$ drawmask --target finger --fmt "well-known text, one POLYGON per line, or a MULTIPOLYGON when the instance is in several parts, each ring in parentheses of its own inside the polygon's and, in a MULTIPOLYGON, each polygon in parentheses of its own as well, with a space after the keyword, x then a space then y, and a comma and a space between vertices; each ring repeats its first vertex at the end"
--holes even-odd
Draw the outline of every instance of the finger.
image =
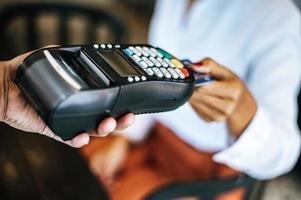
POLYGON ((193 70, 200 73, 205 73, 210 75, 214 77, 219 80, 221 80, 227 78, 231 73, 229 70, 224 67, 220 65, 210 58, 206 58, 200 62, 196 63, 191 65, 192 70, 193 70))
POLYGON ((129 113, 123 116, 119 119, 117 121, 117 125, 116 129, 118 130, 122 130, 133 124, 135 120, 135 115, 133 113, 129 113))
POLYGON ((30 51, 32 52, 28 52, 18 56, 14 58, 10 61, 12 64, 11 66, 13 70, 16 70, 19 66, 20 65, 21 65, 25 58, 26 58, 35 51, 30 51))
POLYGON ((222 114, 227 116, 231 115, 235 107, 233 102, 228 99, 222 99, 218 97, 209 95, 200 95, 196 93, 191 97, 191 99, 193 102, 197 102, 205 105, 220 112, 222 114))
POLYGON ((88 133, 82 133, 73 138, 70 142, 68 140, 68 144, 71 144, 72 147, 78 148, 82 147, 86 145, 90 142, 90 137, 88 133))
POLYGON ((222 81, 215 81, 213 83, 197 87, 196 90, 196 92, 200 94, 200 96, 204 94, 218 97, 223 99, 227 99, 232 100, 236 99, 236 97, 239 97, 239 90, 230 83, 222 81))
POLYGON ((224 121, 226 118, 226 116, 219 111, 204 104, 198 102, 194 100, 190 100, 190 102, 192 106, 195 110, 204 120, 209 122, 214 121, 224 121))
POLYGON ((116 120, 112 117, 109 117, 101 121, 98 127, 97 128, 97 134, 98 136, 102 136, 102 137, 106 136, 110 133, 114 131, 116 128, 117 124, 116 120))
POLYGON ((90 139, 88 134, 87 133, 83 133, 79 135, 78 135, 71 140, 65 141, 60 137, 53 132, 51 130, 47 125, 42 132, 41 133, 41 134, 49 137, 63 143, 76 148, 79 148, 89 143, 90 139))
POLYGON ((207 122, 211 122, 214 121, 212 117, 205 112, 203 112, 202 106, 197 104, 198 103, 190 100, 190 103, 193 108, 202 119, 207 122))

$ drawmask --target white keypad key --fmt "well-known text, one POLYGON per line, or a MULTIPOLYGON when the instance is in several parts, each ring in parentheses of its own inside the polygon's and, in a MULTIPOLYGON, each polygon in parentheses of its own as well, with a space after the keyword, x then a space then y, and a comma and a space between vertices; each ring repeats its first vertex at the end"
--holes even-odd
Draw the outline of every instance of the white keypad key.
POLYGON ((135 80, 131 77, 128 77, 128 82, 133 82, 135 80))
POLYGON ((157 50, 154 48, 152 47, 148 50, 150 51, 150 55, 153 57, 156 57, 157 55, 157 50))
POLYGON ((139 46, 136 46, 136 49, 141 52, 143 56, 148 57, 149 55, 149 53, 139 46))
POLYGON ((97 49, 99 48, 99 45, 98 44, 94 44, 93 47, 97 49))
POLYGON ((159 61, 160 63, 163 67, 169 67, 169 66, 163 59, 158 57, 157 59, 158 63, 159 61))
POLYGON ((160 68, 161 72, 163 73, 164 77, 169 78, 171 78, 171 74, 164 68, 160 68))
POLYGON ((148 65, 146 62, 142 61, 140 63, 139 61, 139 66, 144 69, 145 69, 149 66, 148 65))
POLYGON ((138 63, 142 60, 141 59, 139 56, 135 55, 134 54, 131 58, 137 63, 138 63))
POLYGON ((141 80, 144 81, 146 81, 147 78, 145 76, 141 76, 141 80))
POLYGON ((172 62, 171 63, 169 59, 165 58, 164 57, 164 61, 167 63, 168 63, 169 66, 173 68, 175 68, 175 66, 172 62))
POLYGON ((162 78, 163 76, 162 72, 157 68, 156 67, 152 68, 152 69, 157 77, 158 77, 162 78))
POLYGON ((180 71, 182 70, 176 69, 175 70, 178 74, 181 79, 184 79, 185 77, 185 75, 180 71))
POLYGON ((136 55, 140 57, 141 56, 142 56, 141 52, 137 50, 137 49, 132 46, 130 46, 129 49, 133 51, 136 55))
POLYGON ((142 54, 142 48, 139 46, 137 46, 134 48, 142 54))
POLYGON ((153 67, 154 65, 155 64, 146 57, 142 57, 142 59, 149 67, 153 67))
POLYGON ((179 76, 176 71, 172 68, 168 68, 166 69, 170 72, 171 76, 175 79, 178 79, 179 77, 179 76))
POLYGON ((134 78, 136 82, 139 82, 140 81, 140 77, 136 76, 134 78))
POLYGON ((165 68, 169 67, 168 61, 167 63, 165 60, 162 60, 163 65, 165 68))
POLYGON ((149 57, 149 59, 153 62, 156 67, 161 67, 162 66, 160 62, 158 61, 153 57, 149 57))
MULTIPOLYGON (((145 51, 150 55, 148 56, 153 56, 153 53, 152 53, 148 47, 142 47, 144 51, 145 51)), ((154 54, 155 57, 157 55, 155 54, 154 54)))
POLYGON ((144 69, 146 73, 150 76, 154 75, 154 73, 152 69, 150 68, 146 68, 148 69, 144 69))

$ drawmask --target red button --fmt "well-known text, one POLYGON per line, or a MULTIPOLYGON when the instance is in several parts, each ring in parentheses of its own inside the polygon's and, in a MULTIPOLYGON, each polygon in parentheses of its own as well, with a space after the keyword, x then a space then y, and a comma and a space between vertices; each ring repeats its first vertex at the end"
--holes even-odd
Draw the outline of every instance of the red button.
POLYGON ((185 76, 185 77, 189 77, 189 71, 187 69, 183 68, 181 69, 180 69, 185 76))

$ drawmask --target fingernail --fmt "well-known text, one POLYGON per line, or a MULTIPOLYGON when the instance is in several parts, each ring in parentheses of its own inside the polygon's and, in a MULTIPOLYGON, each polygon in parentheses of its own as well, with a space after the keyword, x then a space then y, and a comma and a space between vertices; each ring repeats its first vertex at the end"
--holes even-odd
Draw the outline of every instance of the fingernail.
POLYGON ((88 144, 89 142, 89 137, 87 138, 84 136, 78 136, 80 137, 75 137, 71 142, 73 146, 78 147, 82 147, 88 144))
POLYGON ((116 122, 114 123, 115 122, 111 122, 106 124, 101 124, 98 128, 97 130, 98 134, 98 135, 103 136, 105 136, 114 131, 116 127, 116 122))
POLYGON ((203 66, 203 62, 201 61, 197 63, 193 63, 192 65, 196 67, 200 67, 203 66))

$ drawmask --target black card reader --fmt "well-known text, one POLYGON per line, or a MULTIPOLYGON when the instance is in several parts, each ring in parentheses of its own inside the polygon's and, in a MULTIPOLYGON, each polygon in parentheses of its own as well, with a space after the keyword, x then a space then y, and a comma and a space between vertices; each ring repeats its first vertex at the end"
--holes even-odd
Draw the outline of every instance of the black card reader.
POLYGON ((51 129, 55 133, 65 140, 70 139, 80 133, 94 130, 101 120, 109 116, 118 117, 131 111, 136 114, 153 113, 174 110, 186 102, 192 94, 194 89, 194 77, 189 68, 172 55, 161 49, 148 45, 131 45, 95 44, 93 45, 83 45, 48 48, 37 50, 25 59, 18 69, 16 77, 16 82, 22 93, 51 129))

